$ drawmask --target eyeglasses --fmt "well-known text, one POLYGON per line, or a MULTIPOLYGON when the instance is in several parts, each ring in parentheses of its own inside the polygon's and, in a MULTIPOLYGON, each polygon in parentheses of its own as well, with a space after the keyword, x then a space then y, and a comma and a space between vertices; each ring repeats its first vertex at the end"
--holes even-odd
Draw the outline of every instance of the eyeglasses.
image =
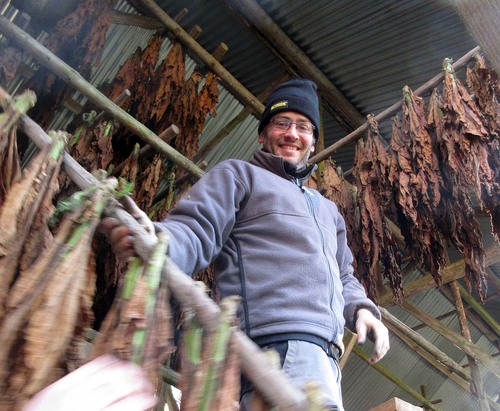
POLYGON ((284 131, 288 131, 292 124, 295 124, 297 133, 301 135, 309 135, 314 132, 315 126, 308 122, 293 122, 288 119, 279 117, 277 118, 272 118, 270 121, 276 129, 284 131))

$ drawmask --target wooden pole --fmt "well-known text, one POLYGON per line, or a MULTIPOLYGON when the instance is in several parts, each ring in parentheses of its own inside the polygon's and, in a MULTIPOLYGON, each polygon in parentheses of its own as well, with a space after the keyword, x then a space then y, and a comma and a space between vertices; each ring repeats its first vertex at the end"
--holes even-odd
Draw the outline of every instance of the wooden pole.
POLYGON ((383 320, 387 323, 395 327, 410 339, 431 354, 448 369, 454 372, 462 378, 470 381, 470 376, 464 371, 462 367, 424 338, 418 333, 414 331, 382 307, 379 307, 383 320))
MULTIPOLYGON (((474 310, 469 306, 469 309, 466 310, 467 320, 472 323, 484 337, 488 339, 491 343, 498 350, 500 347, 500 336, 497 335, 474 310)), ((451 291, 448 287, 440 287, 439 290, 453 305, 455 300, 451 291)))
MULTIPOLYGON (((500 337, 500 326, 498 323, 477 301, 468 294, 464 287, 458 285, 462 299, 467 302, 467 303, 495 333, 497 337, 500 337)), ((488 255, 486 252, 486 265, 492 265, 493 263, 488 262, 488 255)), ((495 248, 500 251, 499 247, 495 248)))
MULTIPOLYGON (((317 163, 327 158, 337 151, 345 146, 358 140, 368 128, 368 123, 366 122, 349 134, 308 160, 312 163, 317 163)), ((420 95, 429 90, 437 86, 444 78, 444 73, 440 73, 414 91, 414 95, 420 95)), ((399 111, 402 105, 402 99, 375 116, 375 121, 380 122, 399 111)), ((476 54, 480 52, 480 48, 476 47, 458 60, 453 65, 454 69, 457 70, 461 67, 469 62, 476 54)))
POLYGON ((0 30, 5 36, 30 53, 36 58, 45 66, 56 74, 95 104, 99 106, 111 116, 122 124, 129 130, 141 138, 181 167, 197 177, 200 177, 205 173, 200 169, 191 161, 183 156, 169 145, 158 138, 158 136, 129 114, 116 105, 83 78, 77 71, 73 69, 10 21, 4 17, 0 17, 0 30))
MULTIPOLYGON (((490 409, 484 389, 484 385, 476 360, 473 356, 467 355, 468 362, 471 374, 471 381, 473 385, 472 391, 474 391, 479 401, 481 411, 489 411, 490 409)), ((455 299, 455 303, 457 310, 457 314, 462 334, 467 341, 472 342, 472 340, 468 325, 464 308, 457 281, 454 281, 449 284, 455 299)))
POLYGON ((438 410, 433 403, 423 396, 417 391, 412 388, 402 380, 388 370, 379 363, 371 364, 369 362, 369 355, 356 345, 354 345, 352 351, 362 359, 369 364, 381 374, 407 393, 416 399, 426 407, 430 410, 438 411, 438 410))
POLYGON ((443 337, 447 339, 469 356, 478 361, 492 372, 498 377, 500 377, 500 363, 479 348, 465 337, 455 332, 430 315, 426 313, 405 299, 402 304, 402 307, 413 316, 426 324, 443 337))
MULTIPOLYGON (((464 378, 451 371, 431 354, 415 342, 399 329, 391 324, 386 323, 387 326, 392 333, 396 335, 421 357, 434 367, 449 379, 466 391, 472 394, 470 385, 471 377, 464 378)), ((493 398, 488 396, 487 398, 490 404, 491 410, 500 411, 500 404, 497 404, 493 398)))
POLYGON ((346 333, 345 333, 343 341, 344 345, 344 352, 342 356, 339 361, 339 366, 341 370, 342 370, 347 362, 352 351, 354 346, 357 342, 357 339, 355 334, 346 329, 346 333))

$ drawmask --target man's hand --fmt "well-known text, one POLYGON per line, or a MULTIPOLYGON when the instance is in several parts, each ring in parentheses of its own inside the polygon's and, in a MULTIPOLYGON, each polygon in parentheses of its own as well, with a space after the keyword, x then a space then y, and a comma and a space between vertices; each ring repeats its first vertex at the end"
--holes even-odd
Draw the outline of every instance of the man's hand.
POLYGON ((372 356, 369 360, 370 364, 376 363, 385 356, 390 347, 388 330, 380 320, 379 320, 367 309, 362 308, 358 310, 356 323, 357 343, 362 345, 366 340, 367 336, 373 336, 374 346, 374 352, 372 356))
POLYGON ((23 407, 23 411, 64 411, 70 409, 74 411, 128 411, 132 410, 137 411, 148 410, 154 407, 157 401, 154 396, 154 389, 141 368, 132 363, 118 359, 110 355, 103 355, 77 369, 44 389, 37 394, 23 407))
POLYGON ((97 228, 97 231, 103 234, 107 237, 110 244, 115 254, 120 261, 126 261, 130 258, 134 257, 137 255, 133 245, 134 239, 134 234, 129 226, 121 225, 117 219, 111 217, 107 217, 102 219, 97 228))

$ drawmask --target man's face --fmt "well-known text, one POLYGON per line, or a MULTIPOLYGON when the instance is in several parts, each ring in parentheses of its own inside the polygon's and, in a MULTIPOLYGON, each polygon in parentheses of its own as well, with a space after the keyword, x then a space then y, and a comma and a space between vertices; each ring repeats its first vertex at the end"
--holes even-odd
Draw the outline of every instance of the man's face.
POLYGON ((272 117, 270 122, 266 126, 259 136, 258 141, 263 144, 264 150, 275 155, 283 157, 284 160, 293 165, 298 169, 306 165, 310 155, 314 150, 314 132, 306 133, 299 130, 305 128, 303 125, 311 124, 310 120, 305 116, 301 114, 293 112, 281 112, 272 117), (283 126, 288 121, 298 124, 290 124, 290 126, 286 131, 283 126))

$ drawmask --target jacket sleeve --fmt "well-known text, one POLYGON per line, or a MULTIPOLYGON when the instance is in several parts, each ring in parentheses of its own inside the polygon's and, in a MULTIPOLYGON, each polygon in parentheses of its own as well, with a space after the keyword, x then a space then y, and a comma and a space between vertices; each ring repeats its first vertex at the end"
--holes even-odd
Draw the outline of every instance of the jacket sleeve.
POLYGON ((171 236, 168 247, 168 254, 172 259, 185 273, 192 275, 206 268, 220 252, 234 225, 237 212, 244 200, 247 191, 244 185, 231 168, 221 163, 206 174, 188 191, 178 204, 171 210, 164 221, 155 224, 156 231, 169 231, 171 236))
POLYGON ((337 260, 339 267, 340 277, 343 287, 343 296, 345 301, 344 312, 344 316, 346 323, 346 327, 355 333, 355 324, 357 317, 357 313, 359 309, 364 308, 368 309, 376 318, 381 319, 380 313, 377 307, 367 296, 363 286, 354 275, 353 262, 353 255, 347 243, 347 239, 345 222, 341 214, 337 212, 337 240, 338 244, 337 255, 337 260))

